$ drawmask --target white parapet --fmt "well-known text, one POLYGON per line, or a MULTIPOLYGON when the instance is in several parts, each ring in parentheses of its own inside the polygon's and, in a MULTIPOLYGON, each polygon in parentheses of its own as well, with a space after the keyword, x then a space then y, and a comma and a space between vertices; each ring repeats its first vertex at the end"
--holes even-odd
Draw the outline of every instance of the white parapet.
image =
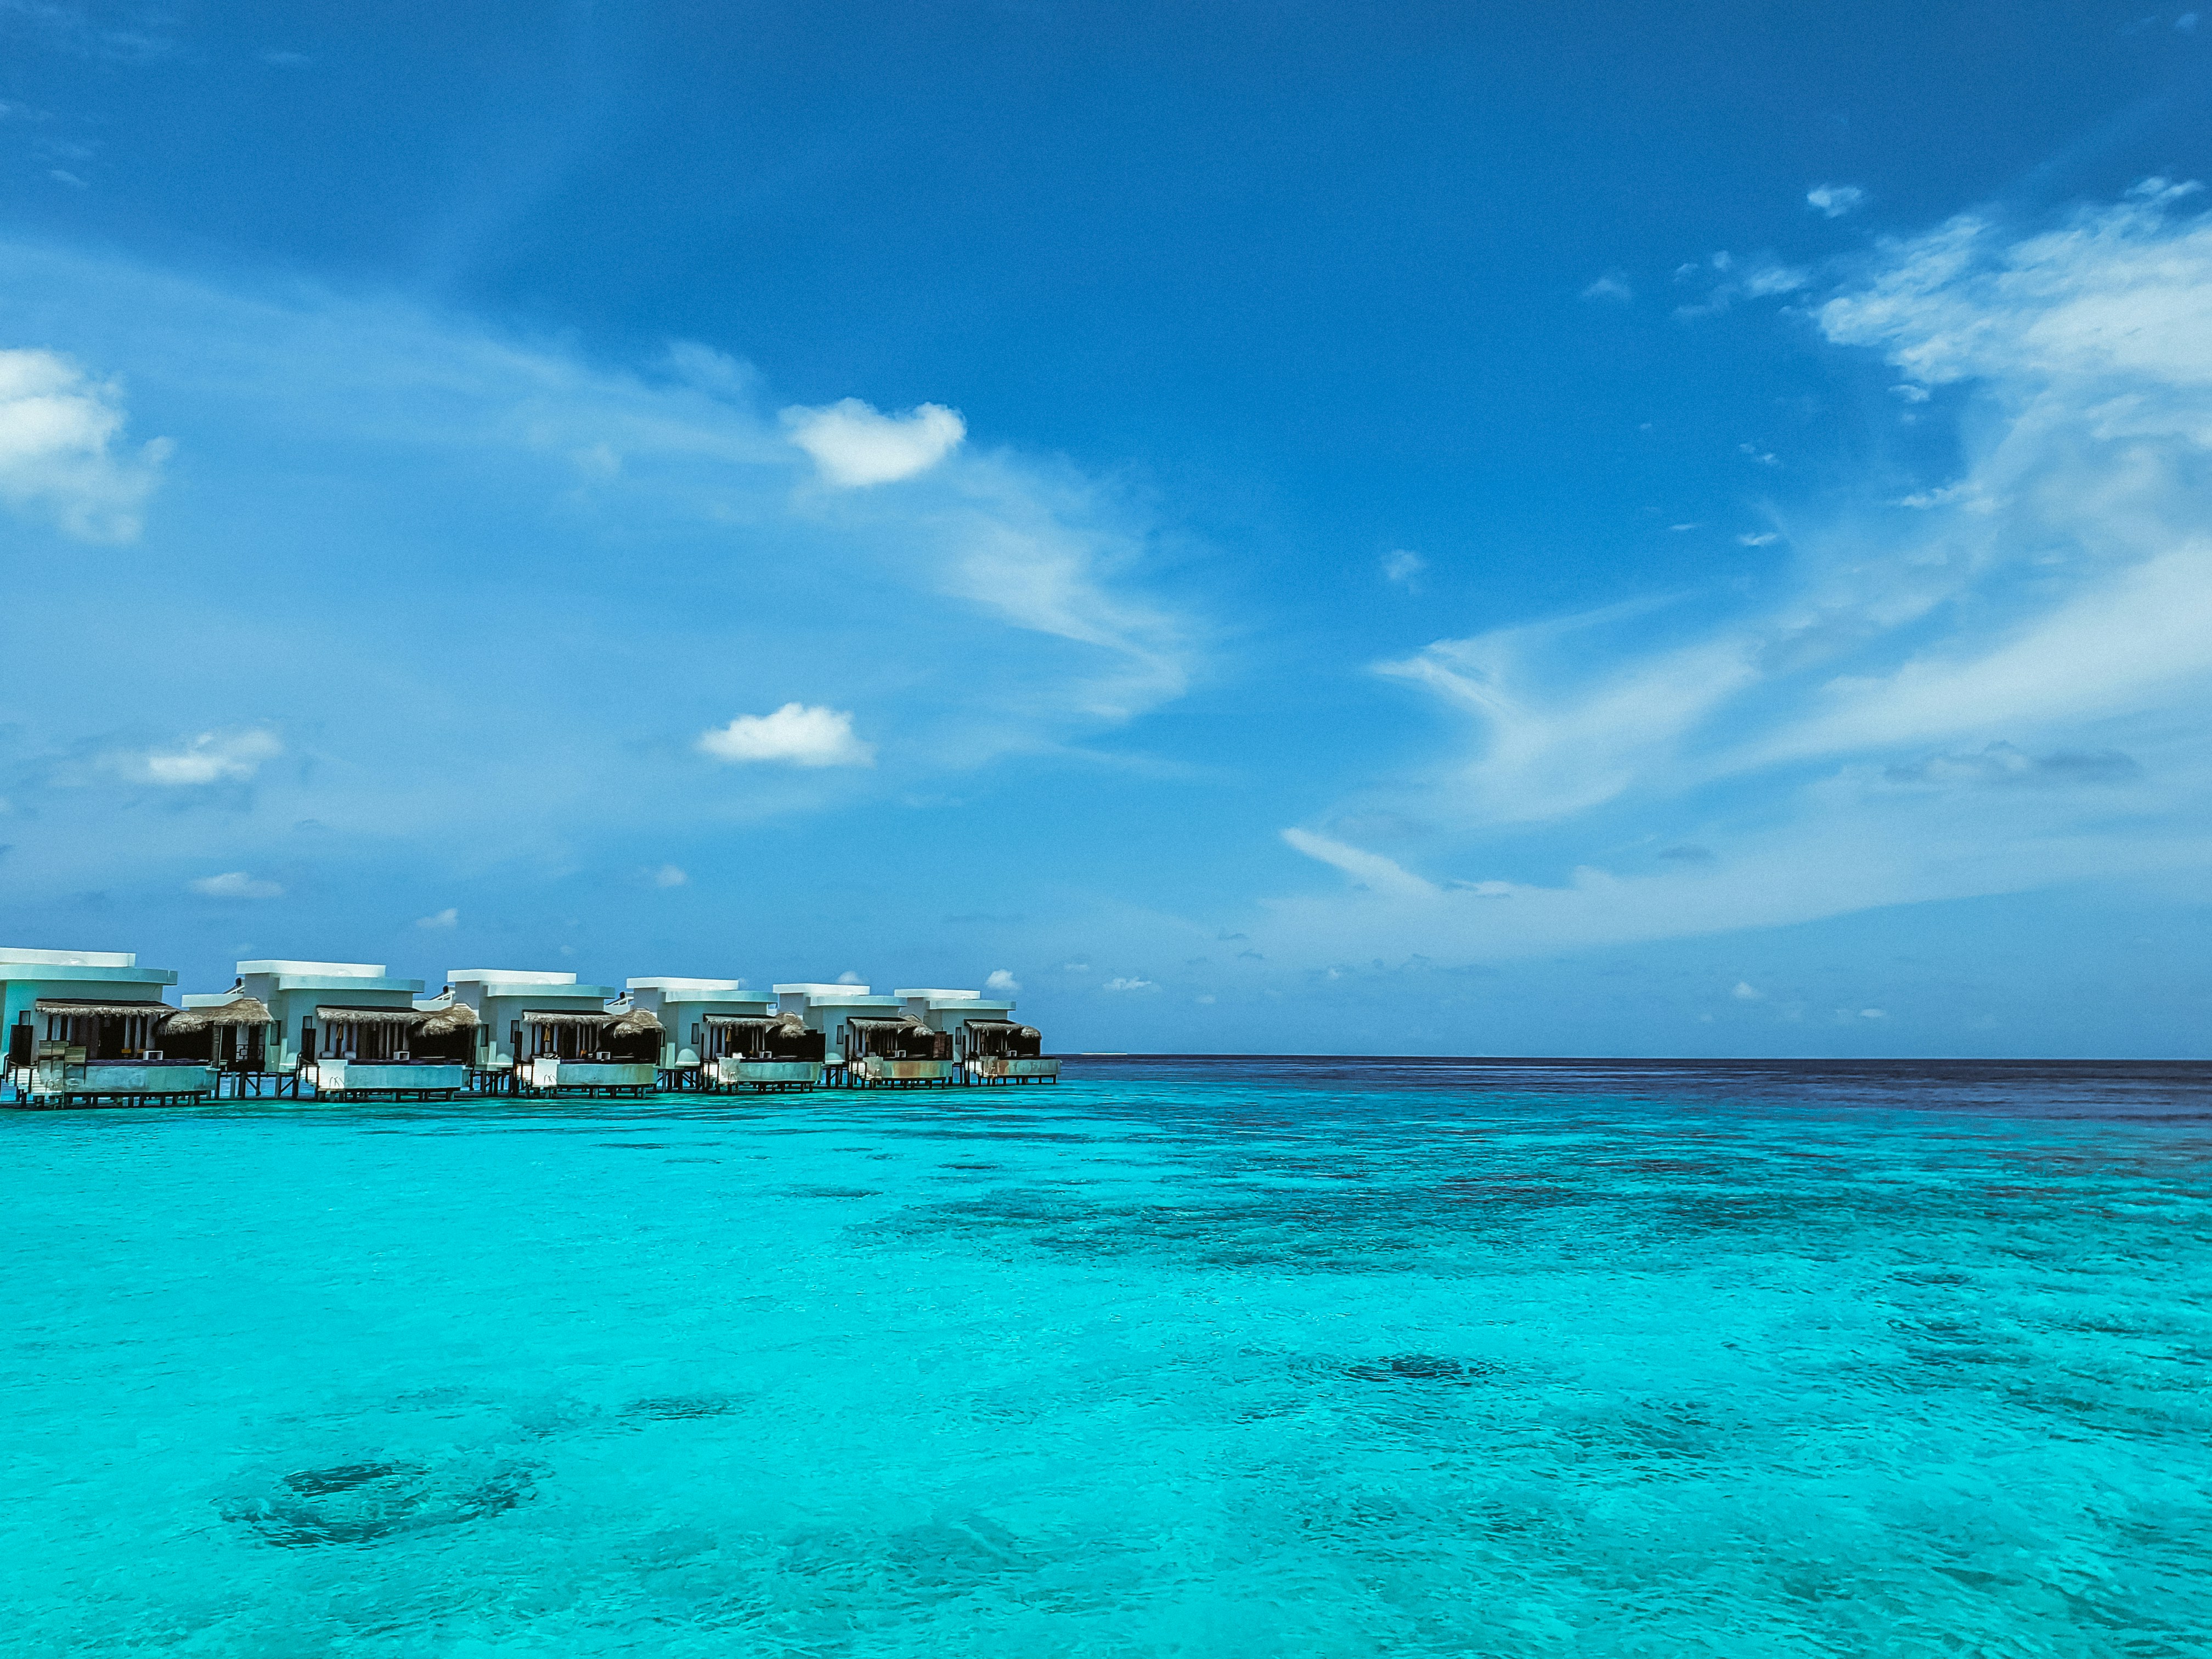
POLYGON ((237 962, 236 971, 240 977, 263 975, 288 977, 349 978, 374 979, 386 977, 386 965, 363 963, 276 959, 237 962))
POLYGON ((136 953, 37 950, 17 947, 0 947, 0 970, 18 964, 29 967, 79 967, 130 969, 137 967, 136 953))

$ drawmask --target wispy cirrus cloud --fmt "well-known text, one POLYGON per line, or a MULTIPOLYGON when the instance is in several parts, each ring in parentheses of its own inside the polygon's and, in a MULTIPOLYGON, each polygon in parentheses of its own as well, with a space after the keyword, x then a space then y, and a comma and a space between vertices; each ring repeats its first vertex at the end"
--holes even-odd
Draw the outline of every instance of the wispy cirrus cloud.
POLYGON ((191 890, 204 896, 229 900, 266 900, 283 896, 284 890, 281 884, 254 877, 244 871, 233 871, 191 880, 187 884, 191 890))
POLYGON ((1275 925, 1311 951, 1389 943, 1443 959, 1768 925, 1886 904, 2212 866, 2212 744, 2203 736, 2212 706, 2212 220, 2192 211, 2195 187, 2154 179, 2120 201, 2027 232, 1979 213, 1881 246, 1810 313, 1829 342, 1876 356, 1915 387, 1959 386, 1960 471, 1899 502, 1873 486, 1835 522, 1793 527, 1795 580, 1784 599, 1695 627, 1679 605, 1636 605, 1440 641, 1379 668, 1465 718, 1473 743, 1418 785, 1455 825, 1455 874, 1485 878, 1483 847, 1509 827, 1541 827, 1553 844, 1632 812, 1710 844, 1710 857, 1638 869, 1616 857, 1555 883, 1510 882, 1503 904, 1425 874, 1378 883, 1362 850, 1292 836, 1291 844, 1352 877, 1354 892, 1285 903, 1275 925))
POLYGON ((0 281, 47 323, 55 349, 15 356, 19 471, 0 479, 31 517, 112 538, 135 527, 161 453, 126 445, 118 370, 194 456, 196 489, 143 524, 146 555, 125 580, 70 562, 44 562, 9 599, 24 640, 13 665, 36 684, 58 684, 90 605, 131 646, 101 681, 111 708, 97 719, 48 698, 9 737, 36 830, 11 855, 26 890, 82 889, 102 866, 186 857, 151 814, 102 817, 96 791, 60 786, 117 775, 191 799, 192 785, 257 783, 223 797, 222 842, 197 848, 201 870, 284 855, 308 823, 322 848, 418 852, 454 865, 524 853, 565 866, 579 839, 635 837, 611 869, 658 863, 674 829, 802 811, 925 786, 1022 754, 1071 750, 1182 695, 1210 633, 1176 580, 1155 508, 1119 481, 1054 458, 963 441, 950 410, 874 416, 896 428, 873 461, 763 407, 757 374, 720 349, 683 343, 624 368, 398 299, 334 295, 290 284, 226 286, 18 240, 0 242, 0 281), (127 708, 159 704, 201 736, 107 757, 127 708), (829 663, 837 664, 842 738, 783 709, 829 663), (896 488, 811 488, 827 464, 854 477, 903 473, 896 488), (262 725, 281 710, 301 763, 270 775, 276 738, 262 725), (623 686, 554 667, 587 649, 623 686), (878 733, 896 732, 871 767, 859 763, 878 733), (782 763, 701 767, 701 733, 714 759, 782 763))

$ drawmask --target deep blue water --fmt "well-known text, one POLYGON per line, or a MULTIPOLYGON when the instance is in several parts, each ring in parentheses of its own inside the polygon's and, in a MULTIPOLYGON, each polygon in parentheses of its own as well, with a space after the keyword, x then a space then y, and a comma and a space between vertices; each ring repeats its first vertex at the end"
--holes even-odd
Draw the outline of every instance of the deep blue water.
POLYGON ((0 1113, 8 1316, 0 1391, 0 1648, 12 1655, 1568 1655, 2204 1656, 2212 1638, 2212 1068, 1086 1061, 1056 1091, 820 1095, 755 1101, 0 1113))

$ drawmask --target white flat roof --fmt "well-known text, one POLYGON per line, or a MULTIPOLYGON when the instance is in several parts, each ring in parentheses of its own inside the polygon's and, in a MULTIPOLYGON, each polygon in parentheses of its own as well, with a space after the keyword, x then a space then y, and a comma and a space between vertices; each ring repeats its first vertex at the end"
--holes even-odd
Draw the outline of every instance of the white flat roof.
POLYGON ((802 994, 811 996, 844 994, 854 994, 865 996, 872 994, 867 985, 842 982, 795 982, 776 984, 772 988, 777 994, 802 994))
POLYGON ((980 999, 980 993, 971 989, 928 988, 900 988, 895 993, 898 997, 952 1000, 980 999))
POLYGON ((744 988, 743 980, 659 976, 656 977, 632 977, 624 981, 626 988, 632 989, 740 991, 744 988))
POLYGON ((516 981, 482 981, 482 996, 485 1000, 549 999, 554 1000, 592 1000, 603 1002, 617 1000, 619 994, 614 987, 565 982, 516 981))
POLYGON ((537 986, 572 985, 577 982, 577 974, 533 970, 477 969, 448 970, 447 982, 483 982, 494 981, 537 986))
POLYGON ((281 959, 238 961, 235 970, 240 977, 248 975, 304 975, 348 978, 380 978, 386 975, 386 965, 281 959))
POLYGON ((0 947, 0 965, 16 963, 36 966, 75 967, 134 968, 137 964, 136 953, 39 950, 16 947, 0 947))

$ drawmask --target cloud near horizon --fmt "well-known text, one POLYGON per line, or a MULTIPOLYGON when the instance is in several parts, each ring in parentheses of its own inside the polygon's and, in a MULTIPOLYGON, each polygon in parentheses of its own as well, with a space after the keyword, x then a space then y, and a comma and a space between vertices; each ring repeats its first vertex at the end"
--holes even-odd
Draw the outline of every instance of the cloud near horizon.
POLYGON ((2194 187, 2152 179, 2121 200, 2027 232, 1979 213, 1878 247, 1809 312, 1827 342, 1887 365, 1914 388, 1954 387, 1960 465, 1904 507, 1876 480, 1831 520, 1792 526, 1793 575, 1781 599, 1706 622, 1671 596, 1439 641, 1377 670, 1425 693, 1471 740, 1425 775, 1376 787, 1417 793, 1448 834, 1432 861, 1480 878, 1510 838, 1517 868, 1538 844, 1577 868, 1559 882, 1495 882, 1505 902, 1304 830, 1285 839, 1358 883, 1354 892, 1283 900, 1273 908, 1273 939, 1315 957, 1377 949, 1459 961, 1793 922, 1881 905, 2212 868, 2212 219, 2191 210, 2194 187), (1714 849, 1711 860, 1661 866, 1616 849, 1633 823, 1714 849), (1617 850, 1576 856, 1577 841, 1617 850))

